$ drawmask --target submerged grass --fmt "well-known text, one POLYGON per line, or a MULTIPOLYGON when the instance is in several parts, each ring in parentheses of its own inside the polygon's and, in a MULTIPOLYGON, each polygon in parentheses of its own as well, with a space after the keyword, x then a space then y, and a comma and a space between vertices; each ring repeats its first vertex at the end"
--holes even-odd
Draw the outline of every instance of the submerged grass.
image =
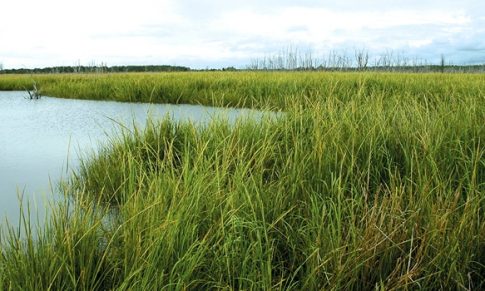
MULTIPOLYGON (((214 96, 207 104, 230 105, 234 82, 239 82, 237 93, 270 90, 266 93, 243 95, 236 105, 281 108, 287 113, 279 119, 247 120, 231 125, 221 120, 202 126, 165 120, 149 122, 146 127, 113 138, 110 146, 84 162, 64 191, 75 203, 54 206, 52 217, 38 235, 29 233, 23 240, 15 231, 3 236, 0 263, 0 286, 4 289, 211 289, 485 289, 485 146, 485 101, 483 76, 446 75, 334 74, 249 74, 219 76, 232 80, 224 93, 219 92, 216 74, 207 83, 214 96)), ((164 76, 176 83, 190 76, 177 74, 164 76)), ((191 87, 203 74, 193 76, 191 87)), ((139 78, 157 78, 150 74, 139 78)))

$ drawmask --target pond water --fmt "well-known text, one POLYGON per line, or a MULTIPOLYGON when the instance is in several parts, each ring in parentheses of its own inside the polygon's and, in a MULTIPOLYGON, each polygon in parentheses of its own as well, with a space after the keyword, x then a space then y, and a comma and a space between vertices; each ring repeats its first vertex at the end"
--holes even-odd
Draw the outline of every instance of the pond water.
POLYGON ((17 224, 20 216, 19 209, 20 197, 31 205, 31 218, 44 217, 46 203, 52 200, 58 183, 62 177, 67 177, 79 164, 79 156, 95 152, 108 139, 108 135, 120 129, 120 123, 132 128, 133 124, 143 126, 149 117, 156 119, 169 115, 175 120, 189 120, 193 122, 206 122, 216 115, 223 115, 230 123, 242 116, 261 119, 262 112, 245 109, 225 109, 193 105, 167 105, 78 100, 44 97, 38 100, 29 100, 26 92, 0 92, 0 226, 6 223, 6 218, 12 226, 17 224))

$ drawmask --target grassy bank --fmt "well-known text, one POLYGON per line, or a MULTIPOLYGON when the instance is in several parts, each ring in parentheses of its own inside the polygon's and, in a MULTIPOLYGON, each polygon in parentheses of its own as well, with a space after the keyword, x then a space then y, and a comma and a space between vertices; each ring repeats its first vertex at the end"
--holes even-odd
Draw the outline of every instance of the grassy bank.
MULTIPOLYGON (((54 213, 39 236, 27 235, 28 239, 20 240, 15 232, 2 237, 2 256, 0 260, 0 285, 5 289, 205 289, 212 288, 235 289, 478 289, 485 288, 485 125, 485 84, 483 76, 453 75, 276 73, 178 74, 126 75, 126 90, 115 99, 165 102, 165 95, 152 93, 163 87, 173 88, 172 96, 187 96, 175 102, 282 108, 288 113, 278 120, 246 121, 230 126, 220 120, 203 127, 166 120, 150 123, 145 130, 113 137, 111 145, 84 163, 64 190, 76 204, 54 206, 54 213), (130 90, 141 90, 140 95, 131 95, 130 90)), ((54 92, 92 92, 121 87, 124 75, 113 75, 93 76, 44 76, 36 81, 54 92), (61 80, 57 85, 46 85, 49 78, 61 80)), ((83 97, 103 99, 101 94, 83 97)), ((8 81, 0 78, 3 87, 8 81)))
POLYGON ((332 97, 347 102, 356 96, 365 97, 385 96, 389 98, 411 98, 446 101, 457 96, 483 96, 485 88, 485 74, 424 74, 358 73, 292 72, 181 72, 177 73, 88 74, 6 75, 0 75, 0 90, 22 90, 32 87, 33 79, 44 95, 67 98, 102 100, 113 100, 127 102, 182 103, 222 106, 288 109, 296 102, 303 106, 311 106, 311 102, 319 101, 332 97))

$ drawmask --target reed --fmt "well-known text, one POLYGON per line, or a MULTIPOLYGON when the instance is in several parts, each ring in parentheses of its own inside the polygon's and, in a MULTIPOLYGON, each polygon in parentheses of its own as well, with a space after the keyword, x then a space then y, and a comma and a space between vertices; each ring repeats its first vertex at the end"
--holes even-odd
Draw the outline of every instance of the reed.
MULTIPOLYGON (((34 75, 34 79, 42 90, 42 95, 56 97, 101 100, 110 100, 126 102, 142 102, 184 104, 198 104, 216 106, 244 107, 285 110, 292 106, 292 102, 296 101, 303 106, 335 95, 343 101, 357 95, 370 97, 384 95, 390 98, 401 98, 407 95, 420 99, 446 99, 455 96, 483 96, 485 80, 485 74, 423 74, 379 73, 367 72, 363 73, 325 72, 175 72, 171 73, 90 74, 56 74, 34 75), (292 96, 300 100, 293 100, 292 96)), ((0 90, 21 90, 32 87, 32 78, 27 75, 0 75, 0 90)))
MULTIPOLYGON (((227 104, 234 85, 239 93, 256 92, 261 95, 243 95, 237 105, 282 108, 287 112, 278 119, 242 120, 231 126, 221 118, 203 126, 166 120, 148 122, 147 127, 115 136, 102 151, 86 160, 63 189, 72 202, 53 206, 52 217, 37 235, 26 230, 26 240, 13 231, 1 237, 0 284, 5 289, 212 289, 478 289, 485 288, 485 147, 485 100, 482 76, 453 75, 327 74, 194 74, 188 85, 180 81, 191 76, 177 73, 172 75, 130 75, 131 78, 155 78, 161 84, 179 89, 180 96, 195 84, 212 92, 212 105, 227 104)), ((105 85, 119 76, 106 76, 105 85)), ((64 76, 91 80, 91 76, 64 76)), ((92 92, 104 87, 91 85, 92 92)), ((67 85, 60 81, 59 88, 67 85)))

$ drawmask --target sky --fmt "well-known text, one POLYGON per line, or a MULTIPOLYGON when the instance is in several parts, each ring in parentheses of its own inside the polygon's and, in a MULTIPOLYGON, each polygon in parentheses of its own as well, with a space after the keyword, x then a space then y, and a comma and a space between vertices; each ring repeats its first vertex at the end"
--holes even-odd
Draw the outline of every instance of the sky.
POLYGON ((417 0, 345 0, 341 1, 307 0, 294 1, 284 0, 157 0, 2 0, 0 7, 0 63, 5 68, 64 66, 100 64, 115 65, 180 65, 195 68, 220 68, 230 66, 243 68, 254 59, 271 56, 289 48, 311 53, 316 57, 323 57, 332 51, 352 55, 355 50, 367 50, 372 58, 386 53, 435 62, 443 55, 447 61, 456 64, 468 64, 485 63, 485 0, 438 1, 417 0))

